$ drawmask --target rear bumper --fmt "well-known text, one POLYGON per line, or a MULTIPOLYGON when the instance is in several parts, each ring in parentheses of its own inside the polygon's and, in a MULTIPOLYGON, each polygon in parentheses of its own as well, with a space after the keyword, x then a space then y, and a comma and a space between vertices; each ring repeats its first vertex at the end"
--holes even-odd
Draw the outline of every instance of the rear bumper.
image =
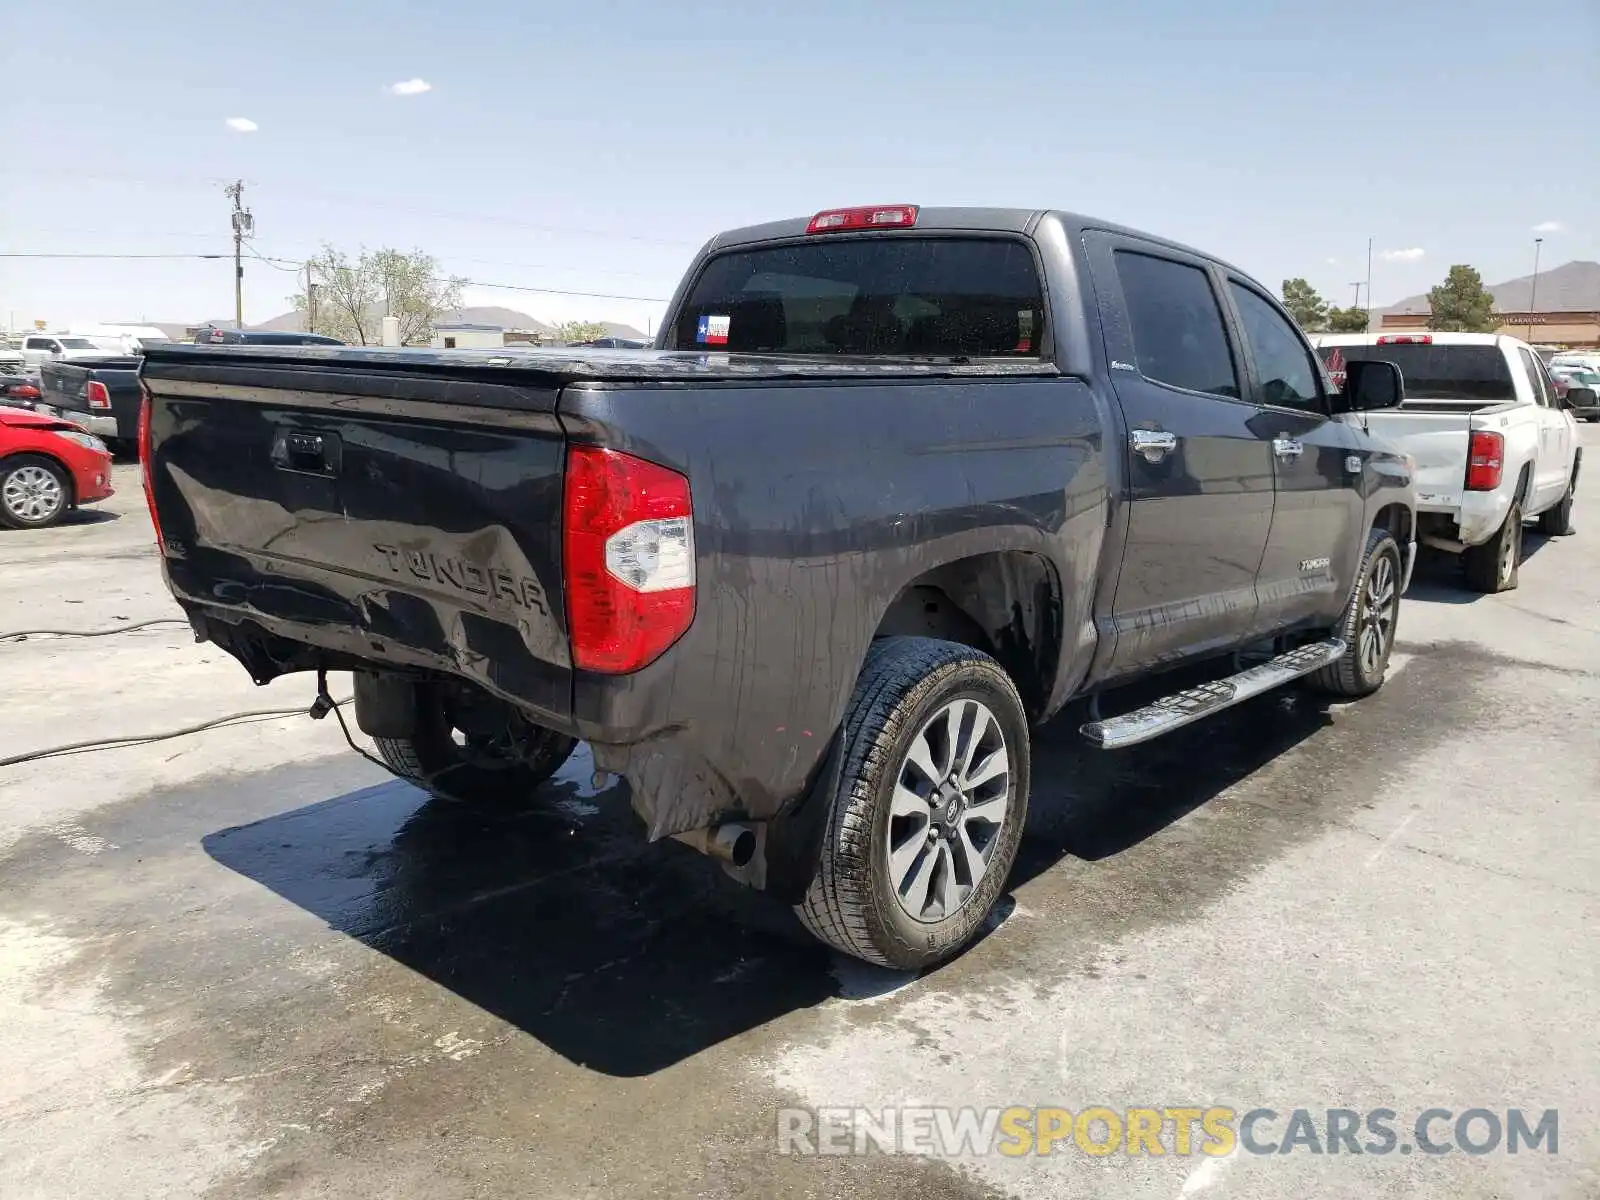
POLYGON ((36 402, 33 407, 35 411, 75 423, 103 439, 115 440, 120 438, 119 428, 117 418, 110 414, 93 414, 86 412, 61 408, 44 402, 36 402))
POLYGON ((1458 540, 1469 547, 1481 545, 1492 539, 1504 523, 1513 501, 1510 491, 1500 490, 1493 492, 1464 492, 1456 517, 1458 528, 1458 540))

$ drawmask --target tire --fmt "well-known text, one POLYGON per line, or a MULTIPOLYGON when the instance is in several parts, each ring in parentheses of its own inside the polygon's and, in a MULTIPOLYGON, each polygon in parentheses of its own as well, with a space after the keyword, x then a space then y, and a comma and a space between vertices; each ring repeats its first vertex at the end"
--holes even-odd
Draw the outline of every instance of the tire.
POLYGON ((1027 718, 1014 684, 993 658, 966 645, 923 637, 890 637, 873 643, 847 710, 842 731, 843 769, 826 815, 819 860, 797 914, 814 935, 840 951, 884 967, 919 970, 951 957, 973 937, 1003 891, 1017 852, 1028 805, 1030 748, 1027 718), (917 762, 920 758, 946 779, 942 789, 917 762), (960 776, 974 780, 963 789, 950 776, 964 758, 960 776), (954 738, 950 737, 952 710, 958 715, 954 738))
POLYGON ((1574 531, 1571 521, 1574 498, 1577 468, 1575 463, 1574 473, 1562 498, 1558 503, 1539 515, 1538 524, 1539 533, 1547 537, 1561 537, 1571 535, 1574 531))
POLYGON ((570 757, 578 742, 564 734, 531 724, 507 709, 504 736, 483 737, 480 731, 457 738, 457 724, 446 703, 433 691, 420 694, 418 727, 410 738, 374 738, 379 755, 394 774, 426 791, 437 800, 471 806, 512 811, 526 805, 537 788, 550 779, 570 757))
POLYGON ((1363 561, 1345 611, 1333 633, 1349 645, 1343 657, 1309 676, 1309 684, 1321 692, 1353 699, 1374 693, 1382 686, 1397 630, 1403 562, 1398 544, 1388 530, 1374 529, 1369 533, 1363 561))
POLYGON ((1523 518, 1521 500, 1514 501, 1500 529, 1484 544, 1469 548, 1462 557, 1466 581, 1470 587, 1483 594, 1495 594, 1517 588, 1521 554, 1523 518))
POLYGON ((71 482, 65 470, 53 460, 42 455, 18 454, 0 461, 0 524, 16 529, 41 529, 57 524, 73 507, 71 482))

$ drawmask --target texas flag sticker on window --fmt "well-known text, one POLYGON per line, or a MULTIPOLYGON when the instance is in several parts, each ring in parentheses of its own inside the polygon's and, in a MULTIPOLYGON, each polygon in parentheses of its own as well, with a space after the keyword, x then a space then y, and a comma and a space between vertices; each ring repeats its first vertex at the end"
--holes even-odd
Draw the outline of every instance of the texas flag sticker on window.
POLYGON ((710 345, 724 345, 728 344, 731 321, 731 317, 727 315, 702 315, 698 321, 696 340, 699 344, 710 345))

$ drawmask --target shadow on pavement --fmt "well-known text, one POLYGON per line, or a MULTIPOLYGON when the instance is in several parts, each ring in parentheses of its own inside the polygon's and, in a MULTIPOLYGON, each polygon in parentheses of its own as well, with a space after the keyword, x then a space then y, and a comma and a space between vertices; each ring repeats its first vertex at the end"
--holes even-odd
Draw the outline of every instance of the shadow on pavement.
MULTIPOLYGON (((733 1036, 835 995, 873 993, 870 976, 881 976, 887 991, 907 977, 836 959, 806 933, 788 910, 735 884, 705 859, 675 842, 645 846, 620 784, 597 795, 581 784, 593 770, 585 748, 544 791, 540 804, 522 814, 497 820, 434 801, 402 782, 386 783, 204 837, 204 848, 215 860, 543 1042, 565 1058, 606 1074, 632 1077, 655 1072, 733 1036)), ((1299 692, 1271 695, 1132 751, 1091 751, 1075 734, 1081 714, 1061 717, 1034 737, 1034 802, 1012 887, 1020 886, 1070 855, 1093 861, 1112 856, 1148 838, 1328 723, 1325 706, 1299 692)))

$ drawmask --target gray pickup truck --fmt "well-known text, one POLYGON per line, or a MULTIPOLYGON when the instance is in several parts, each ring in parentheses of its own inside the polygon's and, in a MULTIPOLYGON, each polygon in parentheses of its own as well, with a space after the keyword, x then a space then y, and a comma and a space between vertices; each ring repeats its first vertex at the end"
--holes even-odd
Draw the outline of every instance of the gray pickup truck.
POLYGON ((103 439, 114 453, 131 452, 135 445, 141 405, 138 377, 140 358, 136 356, 104 356, 100 358, 45 360, 40 369, 40 395, 33 405, 36 410, 77 423, 103 439))
POLYGON ((916 968, 956 953, 1006 887, 1029 801, 1030 729, 1081 699, 1083 737, 1108 752, 1139 743, 1297 678, 1344 697, 1381 686, 1416 545, 1411 463, 1364 432, 1364 412, 1401 401, 1400 372, 1381 360, 1352 364, 1339 391, 1278 301, 1248 275, 1196 249, 1060 211, 877 208, 838 210, 716 236, 692 262, 652 350, 467 351, 159 346, 145 355, 142 457, 167 580, 198 634, 235 656, 260 684, 292 671, 354 671, 356 717, 391 770, 448 801, 527 804, 583 738, 600 769, 624 776, 648 838, 678 837, 791 904, 818 937, 869 962, 916 968), (1154 703, 1130 705, 1121 686, 1196 665, 1154 703))

